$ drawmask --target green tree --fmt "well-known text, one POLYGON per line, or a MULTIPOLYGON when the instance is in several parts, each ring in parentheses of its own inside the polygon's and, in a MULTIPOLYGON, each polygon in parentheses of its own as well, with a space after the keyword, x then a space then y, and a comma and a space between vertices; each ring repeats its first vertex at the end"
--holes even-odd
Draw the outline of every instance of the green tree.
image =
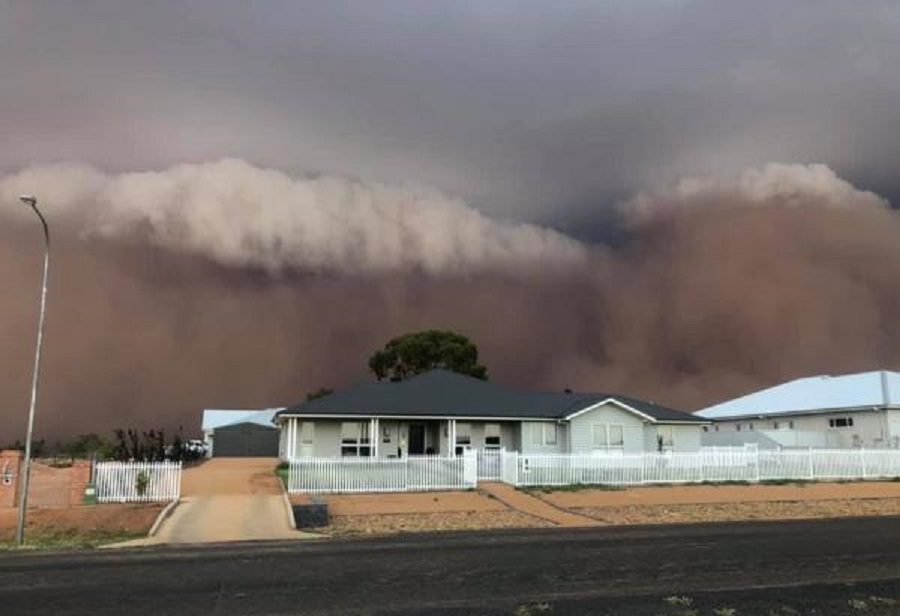
POLYGON ((369 367, 379 380, 388 379, 392 381, 399 381, 430 370, 440 368, 481 379, 487 380, 487 368, 478 363, 478 348, 466 337, 453 331, 427 330, 407 334, 390 340, 383 349, 376 352, 369 358, 369 367))

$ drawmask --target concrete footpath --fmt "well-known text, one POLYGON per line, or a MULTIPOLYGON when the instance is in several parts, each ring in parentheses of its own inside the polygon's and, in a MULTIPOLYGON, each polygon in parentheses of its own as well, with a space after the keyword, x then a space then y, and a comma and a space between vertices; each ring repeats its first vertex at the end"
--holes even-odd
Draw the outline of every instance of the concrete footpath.
POLYGON ((273 458, 216 458, 185 470, 182 479, 182 499, 168 518, 163 523, 155 536, 119 544, 115 547, 169 544, 186 544, 256 540, 295 539, 312 538, 318 536, 292 529, 279 481, 273 471, 278 461, 273 458))
POLYGON ((514 487, 504 483, 484 482, 479 484, 479 489, 513 509, 533 516, 547 520, 559 526, 572 528, 581 527, 599 526, 601 523, 591 518, 564 511, 546 502, 519 490, 514 487))

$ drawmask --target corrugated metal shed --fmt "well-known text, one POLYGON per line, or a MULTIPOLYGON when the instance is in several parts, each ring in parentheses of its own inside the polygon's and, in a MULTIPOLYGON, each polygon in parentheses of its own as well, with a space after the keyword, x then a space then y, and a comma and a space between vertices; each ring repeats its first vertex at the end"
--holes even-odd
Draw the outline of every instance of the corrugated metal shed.
POLYGON ((227 409, 207 409, 203 411, 202 422, 202 431, 208 432, 220 427, 242 423, 252 423, 269 427, 274 427, 273 418, 280 408, 261 409, 250 410, 227 409))
POLYGON ((699 410, 695 414, 710 419, 720 419, 831 411, 836 410, 864 410, 900 405, 900 373, 888 371, 869 372, 836 376, 821 375, 798 379, 699 410))

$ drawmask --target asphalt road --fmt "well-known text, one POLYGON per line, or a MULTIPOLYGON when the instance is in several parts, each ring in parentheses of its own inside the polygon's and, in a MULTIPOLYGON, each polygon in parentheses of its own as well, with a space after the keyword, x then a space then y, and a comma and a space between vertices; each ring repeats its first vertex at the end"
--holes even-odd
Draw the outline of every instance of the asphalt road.
POLYGON ((837 520, 503 532, 404 536, 395 538, 161 548, 60 554, 11 554, 0 556, 0 614, 148 615, 189 614, 298 614, 322 616, 333 614, 489 614, 524 616, 580 614, 672 615, 735 614, 900 614, 900 518, 859 518, 837 520))

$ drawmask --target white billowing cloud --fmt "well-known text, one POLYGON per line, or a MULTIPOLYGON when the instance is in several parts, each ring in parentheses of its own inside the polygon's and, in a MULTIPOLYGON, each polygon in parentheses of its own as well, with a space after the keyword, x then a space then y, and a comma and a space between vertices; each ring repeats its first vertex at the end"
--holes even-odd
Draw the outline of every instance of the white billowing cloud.
POLYGON ((639 193, 622 206, 625 214, 633 219, 639 220, 669 211, 701 206, 725 207, 786 206, 790 207, 809 206, 832 208, 886 208, 889 204, 885 199, 874 193, 856 188, 824 164, 791 164, 769 163, 760 168, 748 168, 733 178, 707 177, 685 177, 672 185, 658 190, 639 193))
MULTIPOLYGON (((85 234, 145 241, 167 248, 202 255, 225 265, 261 267, 274 272, 290 268, 358 273, 416 269, 432 274, 459 274, 524 266, 551 267, 583 262, 587 257, 588 247, 553 230, 533 225, 502 222, 487 217, 465 203, 429 189, 352 181, 338 177, 294 178, 282 172, 258 168, 242 160, 228 159, 216 162, 176 166, 162 171, 106 175, 91 167, 75 163, 32 167, 0 179, 0 201, 12 202, 22 193, 36 193, 49 219, 72 221, 85 234)), ((25 216, 25 210, 5 207, 25 216)))

